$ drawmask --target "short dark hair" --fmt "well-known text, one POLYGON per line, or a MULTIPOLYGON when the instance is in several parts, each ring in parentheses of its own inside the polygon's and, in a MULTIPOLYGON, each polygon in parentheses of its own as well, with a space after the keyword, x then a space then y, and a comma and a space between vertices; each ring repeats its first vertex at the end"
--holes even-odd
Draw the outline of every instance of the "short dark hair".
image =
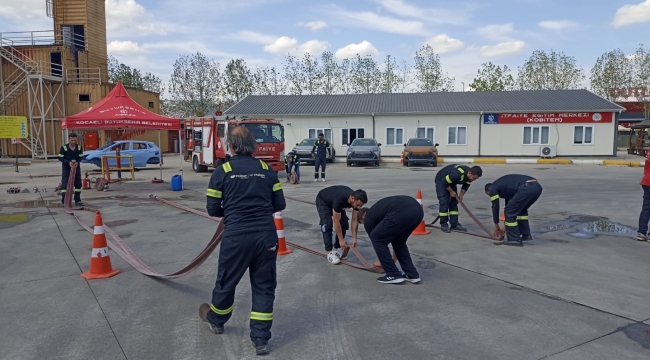
POLYGON ((257 148, 257 144, 250 132, 246 127, 242 126, 237 126, 229 133, 227 142, 228 141, 229 145, 233 152, 237 155, 251 155, 255 152, 257 148))
POLYGON ((478 175, 476 176, 481 177, 483 173, 481 167, 477 166, 472 166, 474 167, 470 168, 469 172, 473 174, 474 175, 478 175))
POLYGON ((485 192, 489 192, 490 190, 490 186, 491 188, 492 183, 487 183, 485 186, 485 192))
POLYGON ((324 134, 323 133, 319 133, 318 136, 324 136, 324 134))
POLYGON ((359 209, 357 213, 357 219, 364 219, 365 221, 365 217, 369 209, 370 208, 364 207, 360 209, 359 209))
POLYGON ((76 138, 78 137, 76 133, 72 133, 67 137, 72 138, 76 138))
POLYGON ((352 195, 353 196, 355 200, 359 200, 363 202, 365 205, 368 201, 368 200, 366 192, 364 190, 358 189, 353 192, 352 195))

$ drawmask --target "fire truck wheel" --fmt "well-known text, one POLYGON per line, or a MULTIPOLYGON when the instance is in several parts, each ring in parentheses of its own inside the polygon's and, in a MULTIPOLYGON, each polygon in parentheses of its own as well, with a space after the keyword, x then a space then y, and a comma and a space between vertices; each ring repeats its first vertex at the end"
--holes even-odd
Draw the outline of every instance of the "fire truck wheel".
POLYGON ((193 159, 192 166, 194 172, 197 173, 201 172, 202 170, 202 166, 199 164, 198 157, 194 157, 193 159))

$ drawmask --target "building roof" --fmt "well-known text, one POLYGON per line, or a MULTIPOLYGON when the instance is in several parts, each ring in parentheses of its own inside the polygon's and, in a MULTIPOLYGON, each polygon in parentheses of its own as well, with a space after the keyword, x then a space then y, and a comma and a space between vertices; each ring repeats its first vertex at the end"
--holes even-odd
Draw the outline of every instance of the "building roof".
POLYGON ((230 115, 337 115, 374 114, 399 114, 403 113, 424 114, 440 113, 517 112, 596 111, 614 111, 625 110, 621 106, 602 98, 587 90, 548 90, 541 91, 462 92, 408 93, 376 94, 320 95, 249 95, 223 113, 230 115))

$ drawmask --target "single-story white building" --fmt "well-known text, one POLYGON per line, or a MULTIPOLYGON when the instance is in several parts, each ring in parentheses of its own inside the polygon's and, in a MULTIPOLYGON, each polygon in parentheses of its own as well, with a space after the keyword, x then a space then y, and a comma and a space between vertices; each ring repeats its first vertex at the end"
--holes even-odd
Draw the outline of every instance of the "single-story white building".
POLYGON ((552 91, 454 92, 381 94, 248 96, 226 111, 225 115, 279 120, 285 127, 285 150, 307 138, 314 138, 322 131, 333 145, 338 157, 344 157, 348 145, 357 137, 375 138, 381 145, 381 157, 399 157, 406 142, 411 138, 428 138, 439 144, 438 151, 441 157, 520 156, 539 157, 544 147, 544 156, 585 156, 616 156, 618 117, 624 108, 586 90, 560 90, 552 91))

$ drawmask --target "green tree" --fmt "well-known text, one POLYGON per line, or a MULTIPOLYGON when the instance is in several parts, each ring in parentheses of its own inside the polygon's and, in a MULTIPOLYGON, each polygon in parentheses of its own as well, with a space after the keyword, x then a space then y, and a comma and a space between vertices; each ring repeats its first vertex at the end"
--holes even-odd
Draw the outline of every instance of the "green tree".
POLYGON ((158 93, 161 93, 162 89, 161 85, 162 83, 160 78, 153 74, 148 72, 142 75, 141 71, 121 63, 114 56, 109 56, 108 63, 108 76, 109 82, 115 84, 121 81, 125 87, 158 93))
POLYGON ((216 103, 218 98, 221 94, 221 82, 219 64, 199 52, 195 54, 181 56, 175 61, 169 83, 170 103, 174 108, 177 113, 184 117, 199 116, 206 116, 212 109, 216 108, 216 103))
POLYGON ((646 49, 643 44, 640 44, 631 60, 633 72, 632 85, 635 89, 635 99, 644 103, 644 111, 646 118, 650 118, 650 49, 646 49))
POLYGON ((226 108, 234 104, 253 92, 253 76, 243 59, 232 59, 226 66, 223 79, 225 104, 227 104, 226 108))
POLYGON ((510 73, 511 70, 505 65, 502 67, 489 63, 483 63, 478 71, 478 75, 469 86, 475 91, 505 91, 512 90, 515 85, 515 81, 513 77, 510 73))
POLYGON ((619 48, 618 49, 605 53, 598 58, 594 66, 591 70, 590 82, 592 91, 602 97, 606 98, 611 101, 615 101, 619 96, 617 90, 629 87, 632 81, 633 71, 632 63, 619 48))
POLYGON ((554 90, 575 89, 583 87, 582 83, 585 79, 584 70, 577 65, 574 57, 566 55, 562 52, 557 53, 551 50, 550 55, 543 51, 539 50, 533 52, 532 56, 519 68, 518 79, 518 87, 522 90, 554 90))
POLYGON ((417 83, 418 92, 428 92, 453 91, 455 79, 450 77, 445 73, 443 73, 442 66, 439 57, 435 52, 431 46, 427 44, 415 53, 415 66, 414 70, 417 83))
POLYGON ((358 53, 352 63, 352 88, 354 93, 368 94, 371 93, 378 93, 382 92, 382 73, 374 59, 370 56, 361 57, 358 53))

